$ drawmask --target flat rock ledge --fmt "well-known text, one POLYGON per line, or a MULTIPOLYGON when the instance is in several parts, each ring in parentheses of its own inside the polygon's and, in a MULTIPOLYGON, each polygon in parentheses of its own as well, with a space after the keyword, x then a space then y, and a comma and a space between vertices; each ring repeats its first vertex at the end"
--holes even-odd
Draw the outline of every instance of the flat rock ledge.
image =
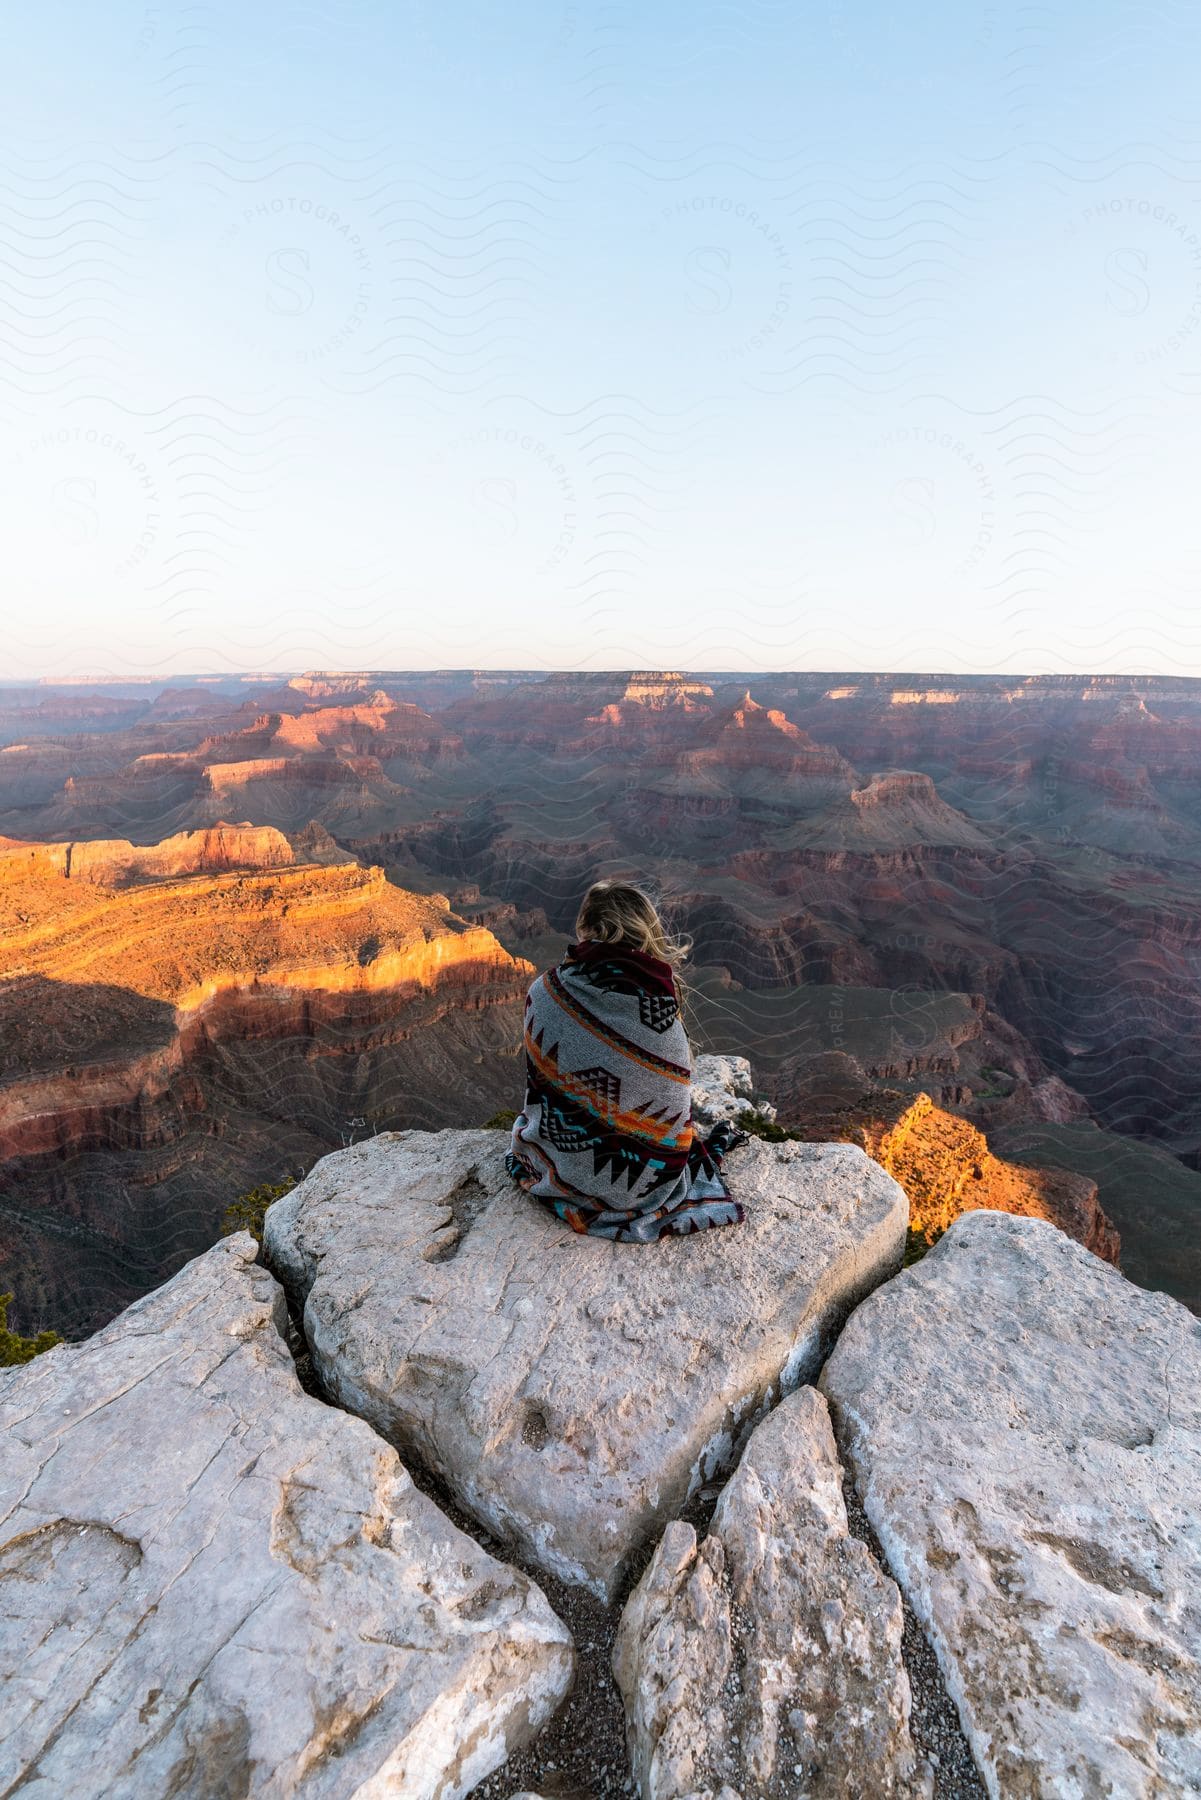
POLYGON ((893 1800, 932 1793, 932 1775, 917 1759, 909 1733, 910 1688, 901 1658, 902 1608, 897 1586, 879 1567, 867 1546, 849 1534, 839 1462, 824 1399, 808 1386, 784 1400, 752 1433, 736 1472, 724 1489, 703 1542, 685 1520, 671 1523, 625 1609, 614 1646, 613 1669, 626 1706, 629 1755, 643 1800, 718 1800, 718 1795, 805 1796, 807 1800, 893 1800))
POLYGON ((842 1447, 889 1565, 931 1639, 990 1795, 1036 1800, 1109 1795, 1137 1800, 1198 1793, 1201 1773, 1201 1322, 1173 1299, 1139 1289, 1046 1221, 975 1211, 959 1218, 925 1259, 871 1296, 848 1323, 822 1376, 842 1447))
POLYGON ((856 1146, 751 1141, 729 1155, 729 1183, 749 1209, 746 1223, 649 1245, 618 1244, 577 1235, 515 1186, 503 1167, 508 1135, 484 1130, 385 1134, 323 1159, 300 1185, 267 1211, 265 1259, 304 1305, 304 1330, 324 1390, 437 1475, 462 1507, 526 1559, 611 1601, 633 1553, 658 1534, 698 1488, 732 1466, 756 1419, 781 1395, 816 1374, 833 1334, 855 1302, 900 1265, 909 1211, 903 1190, 856 1146))
POLYGON ((414 1487, 393 1450, 365 1425, 303 1393, 284 1339, 285 1299, 244 1232, 221 1242, 81 1345, 56 1347, 23 1368, 0 1372, 0 1422, 5 1446, 0 1475, 0 1792, 29 1800, 199 1800, 216 1795, 340 1800, 388 1793, 447 1800, 463 1794, 535 1733, 567 1693, 575 1666, 570 1636, 533 1583, 485 1554, 414 1487))

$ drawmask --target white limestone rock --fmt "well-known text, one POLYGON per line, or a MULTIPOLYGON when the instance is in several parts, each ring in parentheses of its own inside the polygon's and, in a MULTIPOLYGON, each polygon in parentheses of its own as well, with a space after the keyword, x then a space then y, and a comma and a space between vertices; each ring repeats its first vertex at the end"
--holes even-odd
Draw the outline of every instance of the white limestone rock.
POLYGON ((1106 1795, 1136 1800, 1197 1793, 1201 1779, 1201 1323, 1172 1298, 1142 1290, 1046 1222, 982 1210, 962 1215, 925 1259, 870 1297, 849 1321, 822 1376, 843 1448, 890 1566, 931 1638, 990 1794, 1045 1800, 1106 1795))
POLYGON ((255 1261, 255 1240, 243 1232, 220 1243, 80 1345, 56 1347, 22 1368, 0 1372, 0 1688, 0 1791, 27 1800, 204 1800, 215 1795, 333 1800, 389 1794, 446 1799, 463 1794, 532 1735, 568 1691, 574 1666, 570 1636, 533 1583, 485 1554, 414 1487, 393 1450, 364 1424, 303 1393, 281 1332, 287 1317, 281 1288, 255 1261))
POLYGON ((897 1587, 881 1570, 866 1545, 849 1535, 838 1460, 825 1401, 808 1386, 788 1398, 756 1428, 715 1510, 708 1536, 698 1545, 694 1528, 682 1520, 670 1524, 622 1616, 613 1653, 613 1670, 626 1705, 629 1756, 644 1800, 714 1800, 725 1784, 738 1794, 811 1800, 898 1800, 931 1792, 929 1773, 919 1764, 909 1734, 910 1688, 901 1658, 902 1609, 897 1587))
POLYGON ((516 1186, 503 1167, 508 1135, 496 1132, 389 1133, 326 1158, 266 1215, 265 1246, 270 1265, 304 1302, 304 1324, 315 1367, 328 1392, 438 1474, 465 1509, 543 1568, 610 1598, 632 1553, 681 1508, 690 1493, 732 1465, 755 1419, 769 1402, 817 1371, 831 1335, 854 1302, 900 1264, 908 1216, 904 1191, 856 1146, 752 1141, 730 1154, 725 1172, 749 1212, 745 1223, 648 1245, 620 1244, 576 1234, 516 1186))
POLYGON ((703 1055, 695 1058, 692 1076, 692 1102, 694 1118, 704 1132, 724 1121, 734 1122, 741 1112, 749 1110, 769 1121, 776 1118, 776 1107, 767 1101, 755 1102, 751 1067, 747 1058, 730 1055, 703 1055))

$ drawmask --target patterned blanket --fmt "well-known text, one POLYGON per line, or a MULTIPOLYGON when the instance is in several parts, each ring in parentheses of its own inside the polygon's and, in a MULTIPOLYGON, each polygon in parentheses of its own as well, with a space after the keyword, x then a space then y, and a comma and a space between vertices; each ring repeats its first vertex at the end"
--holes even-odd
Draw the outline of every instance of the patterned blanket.
POLYGON ((628 947, 584 941, 571 944, 562 962, 533 981, 526 998, 524 1034, 527 1086, 524 1107, 514 1124, 507 1166, 517 1182, 578 1232, 640 1243, 742 1221, 744 1208, 731 1197, 718 1169, 729 1132, 705 1142, 694 1134, 690 1095, 691 1054, 679 1010, 671 964, 628 947))

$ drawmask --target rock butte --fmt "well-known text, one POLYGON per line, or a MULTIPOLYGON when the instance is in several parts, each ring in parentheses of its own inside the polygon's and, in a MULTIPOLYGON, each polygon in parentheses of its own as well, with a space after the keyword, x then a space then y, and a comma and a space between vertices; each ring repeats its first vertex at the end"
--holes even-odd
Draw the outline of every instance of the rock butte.
MULTIPOLYGON (((750 1142, 730 1157, 730 1176, 749 1209, 745 1225, 657 1244, 650 1255, 629 1255, 629 1247, 577 1235, 524 1197, 504 1170, 504 1133, 389 1133, 328 1158, 268 1212, 263 1245, 269 1264, 304 1306, 305 1332, 327 1391, 436 1473, 465 1510, 544 1569, 611 1599, 631 1558, 701 1485, 730 1466, 754 1421, 781 1393, 816 1373, 833 1333, 858 1299, 900 1264, 909 1208, 901 1188, 856 1146, 750 1142)), ((720 1087, 723 1073, 700 1058, 695 1072, 702 1088, 720 1087)))
POLYGON ((158 843, 143 845, 120 839, 98 839, 46 844, 0 837, 0 883, 9 884, 52 875, 108 887, 158 878, 244 869, 265 869, 307 863, 354 863, 352 854, 342 851, 321 825, 314 821, 294 843, 276 828, 218 822, 213 825, 177 834, 158 843))
MULTIPOLYGON (((450 988, 468 1008, 519 1000, 533 966, 509 954, 487 929, 469 926, 449 913, 444 896, 411 895, 389 883, 382 870, 342 861, 149 879, 116 888, 30 865, 26 853, 8 853, 19 874, 0 884, 0 1018, 5 1027, 5 1052, 0 1067, 0 1155, 32 1154, 42 1148, 55 1070, 40 1071, 50 1042, 59 1065, 72 1065, 76 1109, 127 1103, 183 1067, 199 1016, 219 1002, 252 995, 258 1004, 257 1032, 304 1029, 296 1008, 318 1008, 322 997, 386 996, 393 1009, 419 992, 450 988)), ((246 1035, 247 1021, 232 1013, 235 1034, 246 1035)))
POLYGON ((932 1241, 965 1211, 994 1210, 1046 1219, 1110 1263, 1118 1264, 1120 1236, 1098 1203, 1096 1182, 1064 1170, 1045 1170, 1004 1161, 991 1152, 984 1134, 962 1118, 938 1106, 924 1092, 911 1099, 894 1091, 877 1095, 825 1118, 811 1112, 805 1136, 848 1139, 860 1143, 904 1188, 910 1203, 910 1226, 932 1241))
POLYGON ((0 1791, 46 1800, 59 1797, 293 1795, 330 1800, 385 1793, 453 1800, 534 1734, 567 1692, 573 1670, 572 1642, 536 1585, 481 1551, 415 1489, 393 1451, 365 1424, 303 1393, 284 1339, 285 1299, 244 1232, 217 1245, 81 1346, 58 1346, 21 1370, 0 1371, 0 1416, 7 1442, 0 1478, 0 1575, 5 1596, 0 1791))

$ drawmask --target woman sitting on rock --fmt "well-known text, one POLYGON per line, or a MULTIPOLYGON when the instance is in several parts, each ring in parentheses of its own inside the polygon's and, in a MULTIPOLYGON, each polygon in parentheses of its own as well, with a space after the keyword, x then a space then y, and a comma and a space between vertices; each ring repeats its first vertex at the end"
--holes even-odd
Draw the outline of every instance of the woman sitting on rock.
POLYGON ((691 1052, 680 1012, 677 972, 686 955, 686 944, 669 936, 652 901, 639 887, 603 880, 588 889, 576 919, 576 936, 561 962, 531 983, 525 1005, 526 1098, 514 1124, 507 1169, 527 1192, 547 1204, 577 1232, 629 1242, 651 1242, 669 1234, 686 1234, 743 1220, 743 1207, 732 1199, 719 1171, 726 1152, 746 1137, 729 1124, 718 1125, 703 1142, 694 1132, 690 1094, 691 1052))

